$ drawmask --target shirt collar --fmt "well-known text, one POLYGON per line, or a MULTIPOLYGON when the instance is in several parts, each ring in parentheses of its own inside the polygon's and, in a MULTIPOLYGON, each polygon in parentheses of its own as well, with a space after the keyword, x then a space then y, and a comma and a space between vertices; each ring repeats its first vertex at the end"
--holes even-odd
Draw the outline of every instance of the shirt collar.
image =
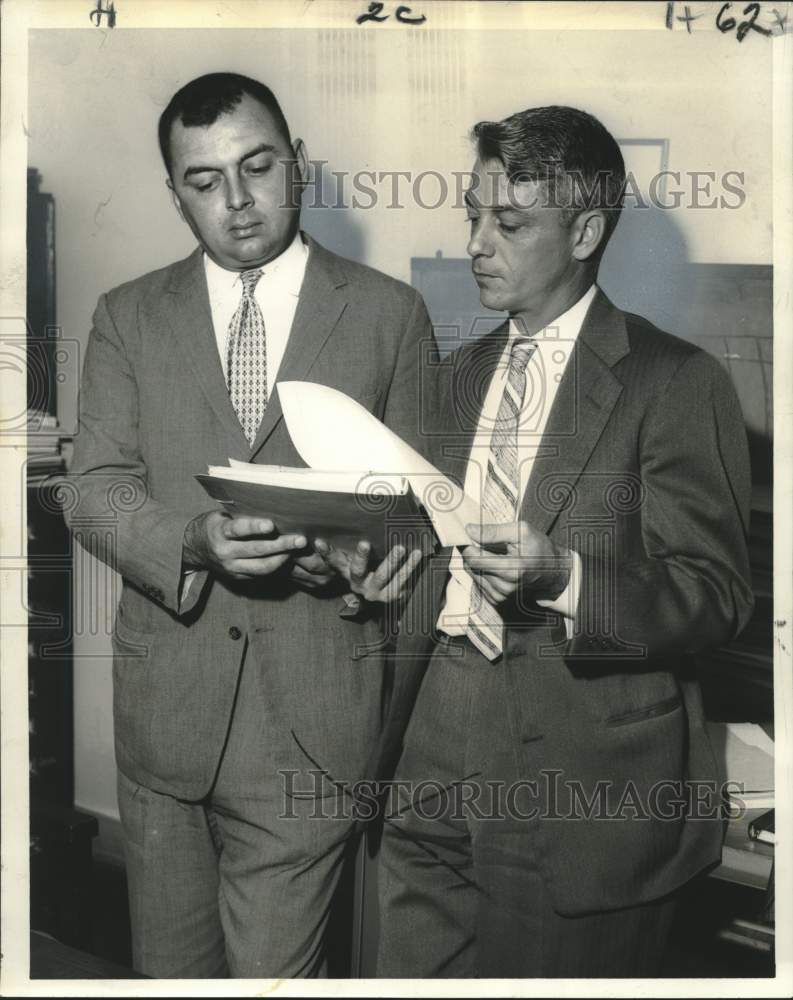
MULTIPOLYGON (((575 341, 580 333, 587 312, 597 292, 597 286, 593 283, 580 299, 559 317, 547 324, 545 328, 537 332, 532 339, 536 340, 539 346, 545 341, 575 341)), ((509 321, 508 347, 511 348, 515 340, 525 336, 513 319, 509 321)))
MULTIPOLYGON (((280 286, 286 291, 296 296, 299 294, 306 268, 309 252, 307 244, 303 241, 302 234, 298 231, 289 246, 277 257, 262 267, 263 277, 277 278, 280 286)), ((241 272, 226 269, 217 264, 204 252, 203 256, 206 277, 211 296, 213 291, 229 293, 241 279, 241 272)))

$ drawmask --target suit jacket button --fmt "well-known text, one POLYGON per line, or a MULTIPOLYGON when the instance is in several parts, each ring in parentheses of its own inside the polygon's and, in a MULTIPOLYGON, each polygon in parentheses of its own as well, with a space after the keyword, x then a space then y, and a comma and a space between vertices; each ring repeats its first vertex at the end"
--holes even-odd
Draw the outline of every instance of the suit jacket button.
POLYGON ((242 634, 241 630, 236 626, 229 627, 228 633, 231 639, 235 640, 239 640, 241 638, 242 634))

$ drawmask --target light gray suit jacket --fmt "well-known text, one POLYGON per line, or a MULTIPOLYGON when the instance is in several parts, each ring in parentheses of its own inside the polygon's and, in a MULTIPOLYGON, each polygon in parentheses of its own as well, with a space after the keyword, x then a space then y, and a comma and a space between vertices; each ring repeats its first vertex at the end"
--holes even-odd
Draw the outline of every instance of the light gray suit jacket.
MULTIPOLYGON (((276 392, 271 398, 253 447, 249 447, 229 399, 216 346, 200 249, 185 260, 127 283, 99 298, 83 370, 79 427, 69 479, 73 495, 66 517, 80 543, 120 571, 124 584, 114 630, 114 714, 117 763, 126 776, 154 789, 195 801, 208 793, 221 760, 244 656, 253 656, 267 673, 268 698, 260 708, 268 736, 264 764, 276 769, 310 767, 294 737, 336 778, 353 781, 365 775, 368 761, 375 758, 391 685, 389 669, 377 649, 382 627, 374 618, 356 622, 340 616, 340 590, 308 593, 280 573, 246 584, 199 572, 180 608, 184 527, 195 515, 214 506, 193 476, 230 458, 270 464, 303 465, 287 433, 276 392)), ((297 311, 277 380, 305 379, 342 389, 416 445, 419 407, 418 365, 436 350, 422 298, 409 287, 367 267, 339 258, 309 239, 310 253, 297 311)))

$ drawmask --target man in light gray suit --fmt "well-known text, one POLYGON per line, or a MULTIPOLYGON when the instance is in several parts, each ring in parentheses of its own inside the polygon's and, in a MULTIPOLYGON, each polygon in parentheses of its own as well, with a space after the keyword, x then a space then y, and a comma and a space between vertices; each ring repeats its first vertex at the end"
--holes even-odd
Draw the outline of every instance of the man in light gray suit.
MULTIPOLYGON (((319 767, 350 783, 370 773, 386 717, 394 716, 388 668, 378 650, 383 624, 366 609, 403 588, 419 555, 398 549, 355 587, 371 598, 354 617, 343 614, 345 583, 299 535, 277 536, 270 521, 213 512, 194 475, 231 458, 267 464, 302 465, 283 420, 275 383, 299 378, 340 388, 414 444, 418 409, 417 367, 423 349, 433 352, 432 332, 423 302, 412 289, 364 266, 336 257, 299 231, 299 200, 308 167, 303 143, 293 140, 276 98, 261 83, 233 74, 212 74, 190 82, 175 95, 161 117, 159 137, 174 203, 201 245, 186 259, 123 285, 100 297, 86 356, 81 389, 80 425, 70 474, 80 496, 70 521, 81 542, 122 573, 123 589, 114 630, 114 714, 120 812, 125 832, 135 968, 154 977, 288 977, 323 974, 323 932, 353 824, 347 812, 332 820, 311 818, 317 802, 288 791, 319 787, 305 772, 319 767)), ((328 780, 318 794, 335 794, 328 780)))

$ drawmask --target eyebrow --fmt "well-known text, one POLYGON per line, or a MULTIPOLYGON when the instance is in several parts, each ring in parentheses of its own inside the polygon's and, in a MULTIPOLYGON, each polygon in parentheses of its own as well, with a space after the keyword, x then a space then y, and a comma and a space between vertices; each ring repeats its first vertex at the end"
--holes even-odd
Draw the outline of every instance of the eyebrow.
MULTIPOLYGON (((255 156, 265 152, 274 152, 276 147, 270 144, 261 144, 243 155, 238 162, 238 165, 255 156)), ((220 172, 221 168, 216 166, 204 166, 198 165, 189 167, 184 171, 183 179, 186 180, 191 176, 195 174, 210 172, 220 172)))
MULTIPOLYGON (((501 213, 511 211, 520 211, 515 206, 509 204, 505 205, 484 206, 486 210, 496 213, 501 213)), ((473 198, 469 192, 465 192, 464 199, 466 206, 475 211, 481 211, 483 206, 473 198)))

